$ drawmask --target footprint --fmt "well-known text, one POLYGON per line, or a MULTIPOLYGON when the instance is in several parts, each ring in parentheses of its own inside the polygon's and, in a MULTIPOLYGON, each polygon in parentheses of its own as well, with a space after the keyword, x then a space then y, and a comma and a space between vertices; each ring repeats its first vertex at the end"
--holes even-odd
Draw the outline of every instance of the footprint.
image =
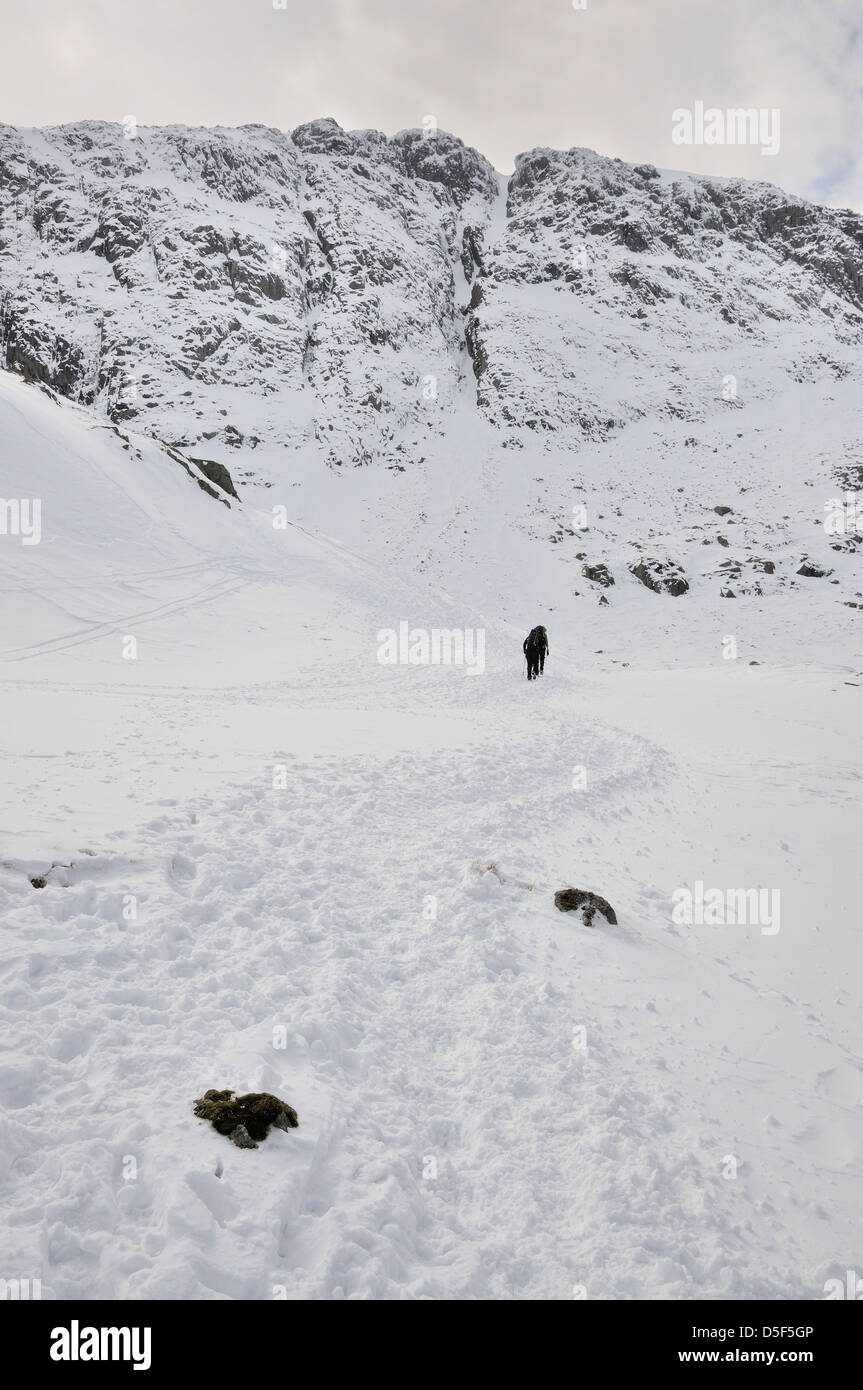
POLYGON ((189 1173, 186 1180, 190 1188, 206 1207, 221 1226, 234 1219, 239 1214, 239 1205, 231 1196, 229 1188, 222 1186, 215 1188, 215 1180, 220 1174, 189 1173))
POLYGON ((181 882, 188 882, 195 878, 197 871, 197 867, 192 860, 181 854, 175 854, 170 861, 170 875, 175 879, 181 882))

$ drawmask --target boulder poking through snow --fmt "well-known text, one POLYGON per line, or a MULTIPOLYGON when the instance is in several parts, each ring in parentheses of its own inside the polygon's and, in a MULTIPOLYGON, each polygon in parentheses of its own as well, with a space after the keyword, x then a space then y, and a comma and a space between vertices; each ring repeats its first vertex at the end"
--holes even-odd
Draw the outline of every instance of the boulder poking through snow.
POLYGON ((676 562, 669 560, 645 559, 629 567, 631 573, 646 587, 656 593, 667 593, 673 596, 680 596, 688 591, 689 585, 680 566, 676 562))
POLYGON ((195 465, 203 472, 207 479, 236 500, 240 500, 236 490, 229 470, 221 463, 203 458, 189 456, 189 461, 195 465))
POLYGON ((594 565, 588 564, 584 564, 582 568, 582 573, 585 578, 600 585, 605 588, 615 585, 615 581, 613 576, 604 563, 598 563, 594 565))
POLYGON ((231 1090, 220 1091, 211 1089, 194 1102, 194 1114, 200 1118, 209 1120, 218 1132, 229 1137, 240 1148, 257 1148, 257 1142, 265 1139, 271 1126, 287 1131, 298 1126, 298 1117, 293 1109, 277 1097, 268 1093, 249 1093, 239 1097, 231 1090))
POLYGON ((571 888, 556 891, 554 898, 555 905, 561 912, 581 911, 583 924, 593 927, 593 920, 597 911, 601 913, 611 925, 617 925, 617 915, 606 899, 593 892, 571 888))

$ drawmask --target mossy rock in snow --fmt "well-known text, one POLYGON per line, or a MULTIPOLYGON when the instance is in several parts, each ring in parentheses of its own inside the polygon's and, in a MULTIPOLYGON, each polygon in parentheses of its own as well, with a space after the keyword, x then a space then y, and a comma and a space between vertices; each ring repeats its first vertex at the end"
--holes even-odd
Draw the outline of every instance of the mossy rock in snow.
POLYGON ((581 910, 584 924, 592 927, 595 914, 598 910, 611 925, 618 925, 615 911, 605 899, 599 895, 589 891, 567 888, 556 892, 554 899, 556 907, 561 911, 565 912, 581 910))
POLYGON ((286 1131, 299 1126, 298 1118, 295 1110, 277 1097, 268 1093, 249 1093, 238 1097, 232 1090, 219 1091, 211 1089, 193 1103, 195 1116, 210 1121, 218 1132, 229 1137, 240 1147, 257 1147, 257 1141, 265 1139, 271 1125, 286 1131))

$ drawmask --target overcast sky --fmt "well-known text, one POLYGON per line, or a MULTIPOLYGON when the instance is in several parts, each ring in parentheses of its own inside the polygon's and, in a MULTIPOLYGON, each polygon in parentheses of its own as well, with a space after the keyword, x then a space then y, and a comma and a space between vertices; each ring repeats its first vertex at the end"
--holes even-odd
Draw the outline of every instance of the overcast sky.
POLYGON ((39 126, 84 118, 116 120, 131 114, 142 124, 236 125, 254 121, 285 129, 329 114, 346 128, 374 127, 389 133, 420 124, 428 116, 482 151, 499 170, 509 172, 516 154, 540 144, 560 148, 582 145, 631 161, 648 161, 663 167, 765 179, 816 200, 863 209, 863 0, 587 0, 584 10, 562 0, 286 0, 208 0, 1 0, 3 67, 0 121, 39 126), (780 111, 779 154, 763 155, 757 145, 672 143, 672 113, 700 101, 708 108, 754 107, 780 111))

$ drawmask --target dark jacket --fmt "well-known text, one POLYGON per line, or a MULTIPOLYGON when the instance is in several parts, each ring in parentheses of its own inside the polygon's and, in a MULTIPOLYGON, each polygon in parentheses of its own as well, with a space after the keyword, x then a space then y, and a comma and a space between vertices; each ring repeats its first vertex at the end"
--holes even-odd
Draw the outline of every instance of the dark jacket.
POLYGON ((523 651, 526 656, 529 647, 543 651, 547 654, 549 649, 548 639, 546 631, 544 627, 540 626, 533 629, 528 635, 524 641, 523 646, 523 651))

